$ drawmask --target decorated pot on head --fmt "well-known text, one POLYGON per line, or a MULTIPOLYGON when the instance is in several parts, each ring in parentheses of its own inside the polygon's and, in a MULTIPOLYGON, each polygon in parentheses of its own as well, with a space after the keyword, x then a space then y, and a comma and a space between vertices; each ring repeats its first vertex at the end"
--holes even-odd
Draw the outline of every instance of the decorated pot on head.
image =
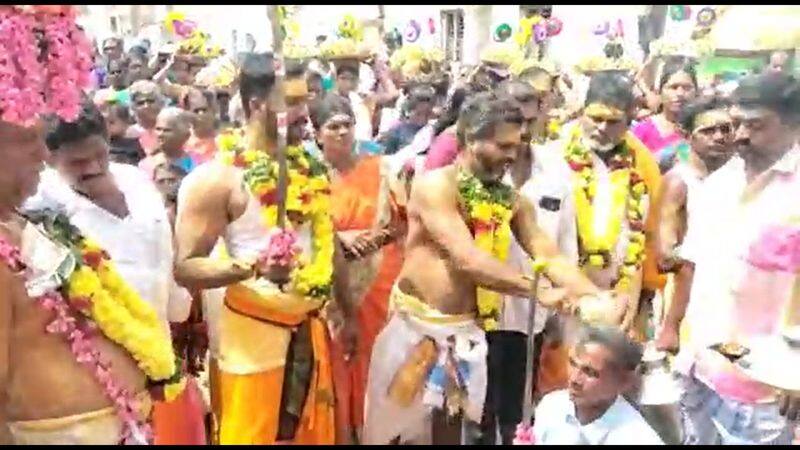
POLYGON ((493 86, 502 81, 509 79, 511 75, 510 68, 515 64, 524 59, 524 54, 520 48, 513 43, 505 42, 507 43, 491 44, 481 52, 480 59, 480 64, 473 78, 472 82, 483 85, 493 86))
POLYGON ((555 65, 551 61, 528 58, 523 60, 515 62, 510 68, 511 74, 518 79, 527 82, 537 91, 541 93, 550 92, 558 75, 555 65))
POLYGON ((631 75, 637 68, 637 63, 631 59, 623 57, 619 58, 611 58, 604 56, 599 56, 594 55, 581 59, 575 67, 576 72, 590 77, 596 73, 601 72, 616 72, 625 75, 631 75))

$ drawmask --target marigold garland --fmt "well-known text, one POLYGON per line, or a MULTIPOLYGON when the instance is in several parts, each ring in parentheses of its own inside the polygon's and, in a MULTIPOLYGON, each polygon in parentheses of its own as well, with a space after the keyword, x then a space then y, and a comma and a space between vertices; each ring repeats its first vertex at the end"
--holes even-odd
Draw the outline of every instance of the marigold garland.
POLYGON ((611 262, 611 256, 615 250, 622 226, 622 215, 626 217, 630 235, 625 257, 615 287, 623 290, 629 288, 631 280, 638 272, 644 259, 645 242, 644 225, 644 197, 647 191, 644 181, 635 168, 633 150, 626 137, 622 143, 621 151, 615 154, 609 164, 611 188, 611 201, 610 208, 598 207, 594 201, 597 194, 597 178, 593 168, 593 161, 590 153, 582 143, 580 127, 574 127, 565 154, 566 160, 574 174, 573 193, 576 206, 578 231, 582 263, 594 267, 607 267, 611 262), (599 220, 604 214, 607 220, 599 220))
MULTIPOLYGON (((330 188, 325 165, 299 147, 290 146, 286 149, 289 180, 287 188, 286 209, 288 214, 298 219, 287 221, 287 227, 297 227, 303 223, 311 221, 313 256, 310 260, 306 255, 297 255, 298 264, 290 276, 290 288, 301 296, 322 299, 330 297, 332 285, 334 242, 334 227, 329 214, 330 196, 330 188)), ((261 216, 266 227, 271 229, 277 227, 277 196, 278 164, 264 151, 244 148, 244 135, 242 130, 228 130, 219 134, 218 141, 219 152, 225 163, 244 169, 244 180, 251 193, 256 197, 262 206, 261 216)))
MULTIPOLYGON (((64 215, 45 210, 30 212, 26 216, 31 223, 39 224, 48 238, 65 246, 71 251, 75 265, 71 273, 59 274, 65 278, 59 287, 38 297, 37 302, 44 308, 54 313, 54 318, 46 327, 46 332, 62 334, 78 362, 88 368, 114 406, 122 423, 121 438, 128 443, 144 443, 150 439, 150 426, 136 415, 136 397, 113 378, 110 364, 103 360, 90 337, 98 329, 109 339, 126 349, 149 379, 168 383, 165 387, 166 398, 169 402, 182 392, 185 382, 180 376, 169 333, 152 308, 119 276, 108 255, 100 246, 83 236, 64 215)), ((0 238, 1 258, 14 270, 22 270, 25 266, 20 259, 18 250, 0 238)))
MULTIPOLYGON (((508 185, 497 183, 491 186, 487 186, 476 177, 460 169, 458 175, 458 186, 460 197, 466 207, 469 219, 469 226, 474 236, 475 245, 482 250, 501 261, 506 261, 509 252, 512 232, 510 226, 512 211, 513 191, 508 185)), ((490 290, 478 288, 476 293, 479 322, 486 331, 496 330, 502 299, 502 295, 490 290)))

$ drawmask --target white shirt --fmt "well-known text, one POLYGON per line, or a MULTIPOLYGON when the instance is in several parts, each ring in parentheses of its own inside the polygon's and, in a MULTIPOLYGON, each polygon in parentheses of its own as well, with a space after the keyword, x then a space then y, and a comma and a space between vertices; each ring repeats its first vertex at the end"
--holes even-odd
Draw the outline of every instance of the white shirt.
POLYGON ((629 403, 619 396, 603 415, 587 425, 581 425, 576 416, 574 403, 570 400, 568 390, 560 390, 548 394, 541 400, 535 411, 534 431, 535 445, 663 445, 663 441, 638 412, 629 403))
MULTIPOLYGON (((564 150, 570 135, 572 126, 579 126, 573 123, 566 126, 561 139, 537 150, 534 157, 534 175, 544 173, 554 178, 560 177, 568 181, 571 187, 574 175, 564 156, 564 150)), ((621 220, 621 227, 615 248, 612 253, 613 257, 610 265, 605 268, 584 267, 584 271, 589 278, 602 289, 608 289, 617 278, 625 258, 631 232, 624 216, 621 220)), ((610 171, 601 158, 592 152, 593 167, 597 181, 597 192, 594 199, 595 210, 601 212, 610 210, 611 192, 610 171), (603 207, 601 203, 607 203, 609 207, 603 207)), ((643 198, 644 211, 649 211, 650 196, 646 194, 643 198)), ((639 292, 639 286, 631 286, 630 292, 639 292)), ((627 215, 627 207, 622 213, 627 215)), ((599 220, 603 224, 602 216, 599 220)), ((576 246, 577 244, 577 231, 576 233, 576 246)))
MULTIPOLYGON (((532 175, 520 190, 520 194, 534 205, 537 225, 558 245, 560 252, 576 265, 578 261, 577 234, 574 203, 569 179, 558 176, 551 172, 540 172, 532 175)), ((527 333, 531 302, 529 298, 505 297, 499 325, 499 329, 527 333)), ((508 262, 523 270, 526 275, 533 275, 530 258, 515 239, 512 240, 508 262)), ((540 305, 536 305, 534 325, 534 331, 537 335, 544 329, 545 323, 552 313, 546 308, 540 305)), ((546 144, 542 151, 551 152, 556 150, 546 144)), ((550 283, 546 278, 541 277, 539 283, 550 283)))
POLYGON ((71 189, 55 170, 47 169, 43 172, 37 194, 26 202, 25 208, 41 208, 49 205, 66 213, 72 224, 88 237, 96 241, 111 257, 120 274, 137 292, 144 300, 151 304, 162 321, 183 322, 189 317, 191 298, 186 290, 177 286, 173 278, 173 249, 172 234, 163 200, 153 183, 135 166, 111 163, 108 169, 125 198, 130 214, 122 220, 71 189))
MULTIPOLYGON (((695 271, 685 321, 689 341, 682 345, 681 361, 688 365, 694 350, 702 349, 713 344, 741 338, 749 322, 772 320, 768 317, 756 317, 761 314, 774 314, 787 304, 791 297, 791 288, 795 275, 781 272, 766 272, 746 262, 750 246, 761 238, 768 226, 783 224, 800 219, 800 167, 800 146, 796 146, 748 186, 743 160, 737 155, 705 179, 693 193, 694 197, 689 217, 688 230, 680 251, 682 257, 695 263, 695 271), (763 301, 756 309, 737 301, 740 293, 747 289, 744 299, 754 298, 753 288, 759 289, 763 301), (750 310, 743 316, 741 312, 743 308, 750 310)), ((682 363, 684 370, 689 368, 682 363)))
POLYGON ((355 118, 355 138, 358 140, 369 141, 373 140, 372 119, 371 115, 361 95, 355 92, 350 92, 348 96, 355 118))

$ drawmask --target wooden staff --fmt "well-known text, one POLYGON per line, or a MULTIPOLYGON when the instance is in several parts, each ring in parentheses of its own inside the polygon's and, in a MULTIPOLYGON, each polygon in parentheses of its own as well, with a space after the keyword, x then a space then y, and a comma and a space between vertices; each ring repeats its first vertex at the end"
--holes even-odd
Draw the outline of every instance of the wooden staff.
MULTIPOLYGON (((526 360, 525 380, 526 380, 524 396, 522 421, 526 426, 532 424, 533 408, 533 397, 535 385, 533 378, 534 350, 535 337, 534 332, 536 308, 536 301, 531 301, 528 319, 527 333, 528 333, 526 360)), ((538 288, 541 270, 536 269, 534 274, 533 289, 535 296, 538 296, 538 288)))
POLYGON ((283 32, 281 26, 282 15, 280 9, 281 5, 268 5, 268 15, 272 31, 273 45, 273 56, 275 68, 275 80, 274 89, 276 89, 281 107, 280 111, 276 113, 278 137, 275 153, 279 169, 277 187, 277 203, 278 207, 277 224, 279 228, 285 229, 286 215, 286 198, 288 183, 288 170, 286 156, 286 144, 288 123, 283 85, 283 80, 285 76, 285 63, 283 55, 283 32))

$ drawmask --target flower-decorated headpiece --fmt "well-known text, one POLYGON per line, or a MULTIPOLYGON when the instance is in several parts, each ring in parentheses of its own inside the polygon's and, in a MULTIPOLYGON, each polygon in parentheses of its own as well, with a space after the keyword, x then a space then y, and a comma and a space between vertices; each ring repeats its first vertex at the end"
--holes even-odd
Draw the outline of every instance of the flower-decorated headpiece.
POLYGON ((360 22, 353 15, 348 14, 343 18, 338 27, 338 37, 330 42, 324 43, 320 49, 321 56, 331 60, 351 60, 362 61, 367 59, 371 54, 370 50, 363 40, 363 28, 360 22))
POLYGON ((389 62, 391 70, 400 71, 406 80, 432 79, 440 70, 440 65, 444 60, 444 54, 440 49, 436 48, 427 49, 417 44, 408 44, 403 46, 392 54, 389 62))
POLYGON ((76 10, 70 5, 0 5, 0 89, 0 119, 23 126, 30 126, 41 114, 54 113, 66 121, 74 121, 79 116, 82 91, 91 87, 91 71, 93 67, 93 50, 90 42, 75 22, 76 10))
POLYGON ((178 53, 206 58, 213 58, 221 55, 222 52, 219 46, 213 46, 209 45, 210 35, 200 30, 196 22, 187 19, 184 13, 177 11, 170 11, 164 19, 164 26, 167 32, 178 38, 178 53))
POLYGON ((492 64, 508 68, 524 60, 524 54, 519 47, 512 43, 503 43, 499 44, 494 44, 490 45, 481 52, 480 58, 481 62, 492 64))
POLYGON ((202 87, 211 88, 226 88, 231 86, 236 78, 238 72, 233 60, 226 56, 221 56, 209 62, 209 64, 198 72, 195 77, 195 84, 202 87))

